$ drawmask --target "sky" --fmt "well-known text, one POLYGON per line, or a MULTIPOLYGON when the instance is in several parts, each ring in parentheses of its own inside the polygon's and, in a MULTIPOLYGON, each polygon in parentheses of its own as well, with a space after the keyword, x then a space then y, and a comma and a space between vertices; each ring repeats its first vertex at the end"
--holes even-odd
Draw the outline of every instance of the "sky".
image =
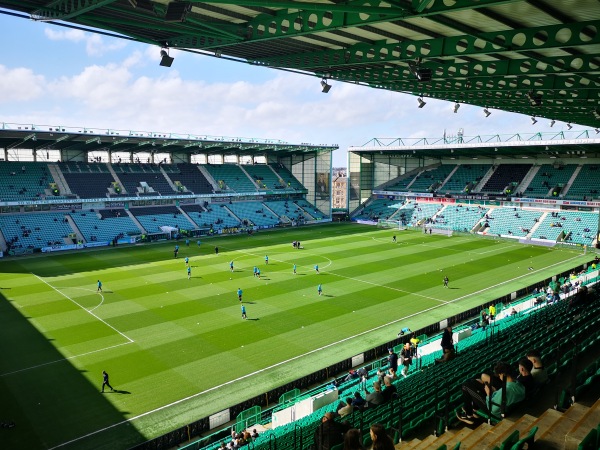
MULTIPOLYGON (((425 98, 426 106, 420 110, 415 96, 334 81, 328 94, 322 93, 319 78, 239 63, 212 57, 171 50, 170 55, 175 58, 171 68, 159 67, 160 47, 148 45, 0 14, 0 33, 4 42, 0 67, 0 122, 9 123, 64 126, 282 140, 292 143, 332 144, 340 147, 333 155, 333 167, 347 167, 347 147, 364 145, 374 138, 433 138, 457 134, 459 129, 464 129, 464 136, 567 131, 566 123, 557 122, 551 130, 548 119, 541 119, 532 127, 530 117, 491 109, 492 114, 486 119, 482 108, 463 104, 455 115, 452 103, 425 98)), ((585 127, 574 125, 572 133, 581 132, 585 127)))

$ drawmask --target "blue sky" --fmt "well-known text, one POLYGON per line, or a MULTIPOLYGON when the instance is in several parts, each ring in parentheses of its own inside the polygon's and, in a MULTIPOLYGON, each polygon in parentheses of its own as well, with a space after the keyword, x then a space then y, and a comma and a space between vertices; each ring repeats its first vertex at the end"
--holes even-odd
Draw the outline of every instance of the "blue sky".
MULTIPOLYGON (((550 130, 548 119, 542 119, 533 127, 529 117, 495 110, 486 119, 480 107, 464 105, 454 114, 453 103, 426 99, 427 105, 419 110, 416 97, 333 81, 329 94, 322 94, 318 78, 258 67, 172 50, 175 60, 171 68, 159 67, 159 47, 157 47, 12 17, 0 14, 0 30, 5 42, 0 63, 0 122, 46 125, 47 124, 123 130, 154 131, 283 140, 293 143, 336 144, 341 148, 334 153, 334 166, 347 166, 347 147, 363 145, 374 138, 441 137, 445 131, 450 135, 463 127, 465 136, 524 133, 567 130, 566 123, 559 122, 550 130)), ((585 128, 574 124, 573 133, 585 128)))

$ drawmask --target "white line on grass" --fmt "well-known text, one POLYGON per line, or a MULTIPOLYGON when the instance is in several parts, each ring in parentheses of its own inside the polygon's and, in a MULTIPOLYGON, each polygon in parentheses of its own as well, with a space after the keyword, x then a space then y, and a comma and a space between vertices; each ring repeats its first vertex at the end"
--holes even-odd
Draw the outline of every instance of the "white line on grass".
MULTIPOLYGON (((394 320, 373 328, 326 345, 258 370, 197 393, 162 406, 122 421, 89 433, 58 445, 49 449, 52 450, 69 445, 84 439, 114 428, 123 425, 152 414, 172 407, 229 385, 251 377, 286 364, 312 354, 340 344, 408 319, 439 308, 448 304, 456 302, 460 300, 516 279, 529 275, 534 272, 530 273, 496 285, 489 287, 477 292, 434 306, 394 320)), ((545 269, 560 264, 564 261, 545 267, 545 269)), ((568 261, 578 256, 565 260, 568 261)))
POLYGON ((122 346, 131 344, 133 341, 127 342, 87 352, 80 354, 75 355, 44 363, 29 367, 5 373, 0 374, 0 377, 3 377, 35 369, 49 365, 57 363, 63 362, 80 357, 100 352, 122 346))
POLYGON ((123 333, 92 312, 92 311, 88 310, 76 301, 46 281, 42 278, 33 273, 32 273, 35 277, 54 290, 64 297, 71 301, 73 303, 78 306, 92 316, 103 323, 129 341, 129 343, 133 343, 134 341, 123 333))
POLYGON ((101 297, 101 301, 99 304, 92 308, 87 311, 93 311, 102 305, 104 301, 104 297, 101 292, 94 292, 94 290, 85 288, 73 287, 59 287, 56 289, 63 289, 61 290, 70 289, 76 289, 90 292, 95 293, 101 297))

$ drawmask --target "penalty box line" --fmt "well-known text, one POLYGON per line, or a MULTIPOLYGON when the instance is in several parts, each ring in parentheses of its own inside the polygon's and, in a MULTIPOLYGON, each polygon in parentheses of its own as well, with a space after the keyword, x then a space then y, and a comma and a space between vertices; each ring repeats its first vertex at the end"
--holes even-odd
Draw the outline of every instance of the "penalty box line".
POLYGON ((93 312, 89 310, 84 307, 79 303, 63 292, 57 288, 53 286, 45 280, 37 275, 32 273, 36 278, 61 295, 95 318, 96 319, 104 324, 116 332, 128 341, 128 343, 132 343, 135 341, 130 338, 122 332, 117 329, 113 326, 108 323, 93 312))

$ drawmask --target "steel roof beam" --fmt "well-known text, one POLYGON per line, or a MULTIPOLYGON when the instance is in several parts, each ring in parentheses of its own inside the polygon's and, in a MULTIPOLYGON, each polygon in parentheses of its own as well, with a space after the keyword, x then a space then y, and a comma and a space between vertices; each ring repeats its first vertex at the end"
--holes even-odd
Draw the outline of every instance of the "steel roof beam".
POLYGON ((592 38, 585 37, 584 31, 592 27, 600 30, 600 20, 593 21, 482 33, 478 37, 466 35, 416 41, 406 41, 392 44, 382 41, 370 45, 361 43, 353 45, 345 49, 322 51, 253 59, 249 61, 255 64, 274 67, 285 67, 303 70, 315 70, 327 68, 334 70, 339 67, 367 64, 379 64, 389 62, 410 61, 416 58, 459 57, 480 54, 497 54, 509 51, 513 52, 582 46, 600 43, 600 32, 592 38), (564 42, 562 37, 565 33, 571 37, 564 42))
POLYGON ((60 20, 67 20, 75 18, 84 14, 106 6, 118 0, 55 0, 44 7, 34 11, 30 15, 32 19, 37 21, 60 20))

